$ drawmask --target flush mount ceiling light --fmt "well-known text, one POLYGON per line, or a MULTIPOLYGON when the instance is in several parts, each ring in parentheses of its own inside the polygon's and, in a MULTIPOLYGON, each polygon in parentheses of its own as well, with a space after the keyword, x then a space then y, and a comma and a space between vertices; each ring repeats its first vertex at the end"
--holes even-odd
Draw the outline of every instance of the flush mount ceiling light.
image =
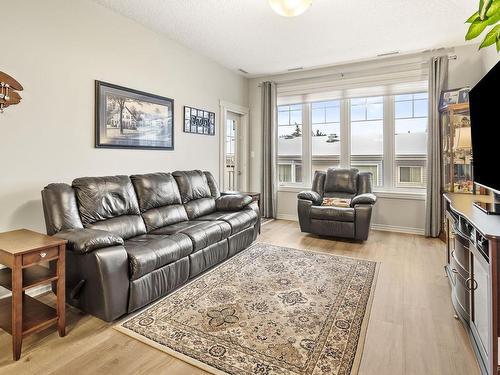
POLYGON ((282 16, 288 17, 292 17, 300 15, 306 11, 312 4, 312 0, 269 0, 270 5, 275 12, 282 16))

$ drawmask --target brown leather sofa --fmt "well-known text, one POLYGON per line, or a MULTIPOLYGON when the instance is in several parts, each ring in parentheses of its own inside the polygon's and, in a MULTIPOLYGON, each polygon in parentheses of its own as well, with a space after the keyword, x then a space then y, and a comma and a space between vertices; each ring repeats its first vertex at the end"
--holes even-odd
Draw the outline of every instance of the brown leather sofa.
POLYGON ((338 237, 365 241, 368 237, 373 206, 376 202, 376 197, 372 192, 372 173, 360 173, 356 168, 348 169, 330 168, 326 171, 316 171, 314 177, 311 191, 303 191, 298 194, 298 214, 301 231, 326 236, 338 237), (322 206, 323 198, 335 198, 350 199, 350 207, 342 207, 322 206))
POLYGON ((136 310, 167 294, 208 269, 220 263, 249 246, 257 237, 260 227, 260 216, 258 206, 246 195, 228 195, 222 196, 211 173, 196 170, 126 176, 76 178, 71 186, 66 184, 50 184, 41 192, 47 233, 68 240, 66 263, 67 302, 82 310, 107 321, 111 321, 136 310))

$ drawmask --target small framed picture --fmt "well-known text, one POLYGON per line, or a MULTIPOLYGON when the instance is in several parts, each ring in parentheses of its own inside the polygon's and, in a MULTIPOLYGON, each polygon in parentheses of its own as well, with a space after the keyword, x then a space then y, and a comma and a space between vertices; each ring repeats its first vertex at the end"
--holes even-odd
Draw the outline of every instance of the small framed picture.
POLYGON ((215 113, 187 106, 184 106, 184 132, 205 135, 215 135, 215 113))
POLYGON ((470 88, 466 87, 464 88, 447 90, 442 92, 440 102, 439 109, 441 110, 446 109, 450 105, 462 103, 468 103, 469 99, 469 94, 470 88))

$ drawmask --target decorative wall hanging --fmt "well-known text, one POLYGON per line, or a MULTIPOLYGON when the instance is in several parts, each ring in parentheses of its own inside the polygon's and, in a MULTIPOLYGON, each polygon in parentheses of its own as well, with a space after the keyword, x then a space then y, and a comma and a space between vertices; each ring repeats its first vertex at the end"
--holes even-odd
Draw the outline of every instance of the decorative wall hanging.
POLYGON ((17 91, 22 91, 23 89, 22 85, 12 77, 5 73, 0 71, 0 113, 3 113, 4 109, 11 105, 19 104, 21 100, 21 97, 17 91))
POLYGON ((167 98, 115 85, 96 80, 95 89, 95 147, 100 148, 120 148, 143 149, 174 150, 174 100, 167 98))
POLYGON ((201 134, 206 135, 215 135, 215 113, 191 107, 184 106, 184 132, 189 133, 201 134))

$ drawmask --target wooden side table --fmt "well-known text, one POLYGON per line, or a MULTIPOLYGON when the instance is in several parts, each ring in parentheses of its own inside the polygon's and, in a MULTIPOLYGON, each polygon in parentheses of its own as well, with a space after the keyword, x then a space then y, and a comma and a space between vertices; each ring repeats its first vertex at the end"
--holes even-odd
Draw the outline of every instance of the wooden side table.
POLYGON ((0 299, 0 328, 12 335, 13 359, 17 361, 20 359, 23 337, 42 330, 57 322, 58 332, 61 337, 65 336, 65 247, 67 241, 37 233, 26 229, 0 233, 0 263, 8 267, 0 270, 0 285, 8 289, 13 293, 11 297, 0 299), (25 294, 27 289, 57 281, 57 305, 56 310, 25 294), (39 264, 46 261, 57 261, 56 271, 52 271, 48 268, 44 267, 39 264))

